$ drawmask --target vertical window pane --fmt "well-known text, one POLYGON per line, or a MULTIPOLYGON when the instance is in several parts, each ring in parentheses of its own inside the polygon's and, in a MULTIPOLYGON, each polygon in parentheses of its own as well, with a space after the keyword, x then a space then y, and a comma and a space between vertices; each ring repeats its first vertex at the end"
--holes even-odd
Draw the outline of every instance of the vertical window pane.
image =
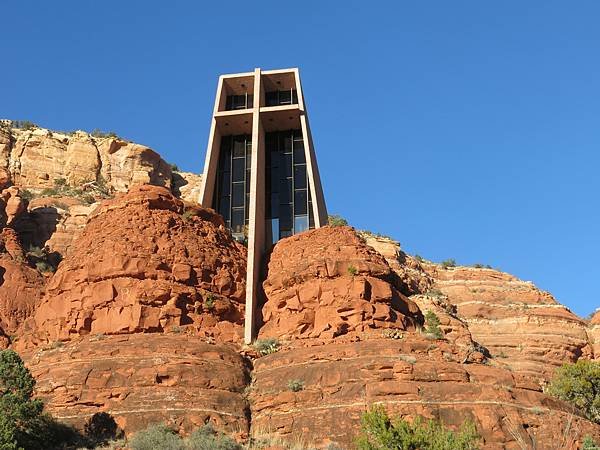
POLYGON ((296 215, 307 214, 307 193, 306 188, 302 190, 296 190, 294 193, 294 211, 296 215))
POLYGON ((222 172, 220 176, 220 195, 222 196, 226 195, 230 195, 230 173, 228 172, 222 172))
POLYGON ((245 157, 245 153, 246 143, 245 139, 242 137, 237 137, 234 139, 233 148, 233 156, 234 158, 241 157, 245 157))
POLYGON ((292 180, 288 178, 281 179, 280 186, 279 195, 280 199, 280 203, 292 203, 292 180))
POLYGON ((294 233, 299 233, 308 229, 309 227, 308 221, 308 217, 307 215, 304 215, 300 216, 296 216, 294 219, 294 233))
POLYGON ((280 232, 279 227, 280 227, 279 223, 279 219, 273 219, 272 218, 271 223, 272 242, 275 243, 280 239, 280 232))
POLYGON ((270 197, 271 206, 271 210, 270 210, 272 219, 273 218, 275 218, 279 217, 279 205, 280 203, 279 198, 279 194, 276 193, 272 193, 270 197))
POLYGON ((283 149, 284 153, 291 153, 292 151, 292 138, 291 134, 286 133, 286 135, 282 137, 283 141, 283 149))
POLYGON ((278 103, 278 92, 276 91, 272 91, 270 92, 266 92, 265 97, 266 102, 266 106, 276 106, 278 103))
MULTIPOLYGON (((248 94, 247 108, 252 108, 253 106, 253 96, 252 94, 248 94)), ((297 101, 296 102, 297 104, 297 101)))
POLYGON ((294 165, 294 185, 295 189, 305 189, 307 186, 307 180, 306 165, 302 164, 303 165, 294 165))
POLYGON ((237 158, 233 159, 233 165, 232 180, 233 182, 240 181, 244 181, 245 177, 245 159, 243 158, 237 158))
POLYGON ((291 90, 282 90, 284 91, 279 91, 279 103, 280 105, 284 105, 291 104, 291 90))
POLYGON ((222 215, 225 221, 229 220, 230 216, 230 200, 228 196, 225 196, 220 198, 218 210, 221 215, 222 215))
POLYGON ((281 176, 284 177, 291 177, 292 175, 292 155, 290 154, 284 154, 282 155, 283 157, 281 163, 281 176))
POLYGON ((280 230, 283 234, 283 231, 292 231, 292 209, 291 205, 287 204, 281 204, 280 207, 279 221, 280 223, 280 230))
POLYGON ((245 196, 244 187, 244 182, 238 183, 233 183, 232 188, 232 207, 243 207, 244 205, 245 196))
POLYGON ((297 91, 298 90, 294 89, 292 91, 292 104, 297 104, 298 102, 298 98, 297 91))
POLYGON ((294 163, 298 164, 299 163, 305 163, 306 161, 305 155, 304 144, 302 140, 294 140, 294 151, 293 149, 294 157, 294 163))
POLYGON ((245 223, 244 216, 244 208, 237 208, 232 210, 231 223, 231 227, 234 233, 239 233, 243 232, 245 223))

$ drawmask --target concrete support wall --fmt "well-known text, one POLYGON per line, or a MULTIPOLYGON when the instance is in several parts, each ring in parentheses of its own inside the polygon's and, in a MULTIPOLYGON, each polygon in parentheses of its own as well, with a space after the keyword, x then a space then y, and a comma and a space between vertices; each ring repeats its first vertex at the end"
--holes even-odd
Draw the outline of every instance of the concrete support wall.
MULTIPOLYGON (((246 285, 245 326, 245 333, 244 338, 246 343, 251 343, 256 333, 256 322, 258 295, 260 291, 260 269, 265 246, 265 165, 264 132, 259 119, 260 115, 259 101, 255 101, 253 114, 251 169, 250 186, 249 225, 247 270, 246 285)), ((259 94, 260 99, 261 85, 260 69, 255 70, 254 92, 259 94)))

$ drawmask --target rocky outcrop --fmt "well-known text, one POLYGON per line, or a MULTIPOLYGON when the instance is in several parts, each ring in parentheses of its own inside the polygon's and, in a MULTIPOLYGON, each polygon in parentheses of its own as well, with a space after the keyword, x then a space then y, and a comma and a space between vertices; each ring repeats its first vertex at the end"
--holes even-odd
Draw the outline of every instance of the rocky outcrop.
POLYGON ((402 251, 398 242, 386 237, 378 236, 371 233, 362 231, 358 234, 364 239, 366 244, 374 249, 385 258, 388 263, 397 277, 401 292, 408 296, 427 292, 433 284, 433 280, 429 274, 424 270, 422 265, 418 260, 402 251))
POLYGON ((193 203, 199 203, 201 185, 202 179, 202 175, 186 172, 173 172, 172 181, 172 190, 174 194, 186 202, 193 203))
POLYGON ((466 419, 474 422, 483 440, 481 447, 486 449, 553 448, 571 448, 587 434, 600 439, 600 427, 573 413, 568 405, 545 395, 529 377, 491 364, 461 364, 462 356, 453 345, 439 340, 433 341, 414 333, 406 333, 401 340, 370 340, 359 342, 344 342, 308 347, 287 349, 255 360, 250 401, 252 408, 252 435, 259 435, 265 430, 271 430, 289 440, 315 443, 321 448, 333 442, 345 448, 352 444, 360 425, 360 415, 372 404, 382 404, 391 414, 412 418, 418 415, 443 421, 449 427, 459 427, 466 419), (291 382, 302 389, 290 389, 291 382))
POLYGON ((119 336, 97 335, 60 345, 48 346, 23 355, 37 382, 36 389, 38 396, 46 402, 47 409, 59 420, 81 427, 96 412, 108 412, 114 417, 120 428, 129 434, 153 424, 163 422, 182 432, 190 432, 207 423, 227 432, 246 435, 249 427, 248 407, 243 394, 249 380, 247 368, 241 356, 230 346, 208 344, 198 337, 173 333, 169 334, 139 334, 119 336))
POLYGON ((260 337, 301 338, 331 338, 349 333, 359 333, 374 328, 414 329, 422 318, 416 305, 401 294, 393 283, 392 271, 384 258, 363 242, 351 227, 326 227, 307 231, 280 241, 273 250, 268 265, 268 275, 263 285, 267 301, 262 309, 263 326, 260 331, 260 337))
POLYGON ((600 359, 600 311, 597 310, 593 316, 588 324, 588 336, 590 343, 592 346, 595 359, 600 359))
POLYGON ((39 302, 44 284, 44 279, 37 271, 27 265, 25 254, 18 240, 16 233, 12 229, 4 228, 0 233, 0 335, 5 337, 0 339, 0 348, 4 348, 8 343, 7 337, 16 333, 19 327, 34 311, 39 302))
POLYGON ((482 344, 508 368, 530 376, 541 384, 552 377, 556 367, 568 362, 574 362, 581 357, 591 357, 592 351, 586 331, 586 323, 558 302, 548 293, 540 290, 531 283, 522 281, 511 275, 491 269, 463 267, 445 268, 430 264, 425 268, 435 281, 433 294, 445 297, 448 302, 456 306, 458 316, 465 320, 474 340, 482 344))
POLYGON ((79 199, 72 197, 39 197, 28 202, 27 211, 14 222, 13 227, 18 233, 26 248, 31 246, 42 248, 46 247, 50 252, 59 254, 63 257, 67 256, 73 243, 77 240, 84 228, 92 211, 97 207, 98 203, 88 204, 79 199))
POLYGON ((123 334, 141 332, 162 332, 182 327, 192 329, 196 334, 225 341, 238 341, 242 335, 245 288, 246 249, 232 239, 221 218, 211 211, 198 208, 183 216, 183 204, 166 189, 153 186, 139 186, 120 196, 102 203, 92 215, 87 226, 74 244, 71 252, 48 283, 45 296, 24 331, 27 336, 26 343, 62 341, 83 335, 98 334, 123 334))
POLYGON ((10 127, 5 125, 0 127, 0 167, 5 175, 8 171, 11 183, 25 189, 37 190, 54 187, 56 180, 64 179, 68 186, 76 187, 91 181, 101 181, 116 192, 123 192, 137 184, 149 184, 171 187, 171 167, 153 150, 145 146, 129 142, 117 137, 95 137, 87 133, 80 131, 69 134, 51 131, 41 128, 26 130, 10 127))

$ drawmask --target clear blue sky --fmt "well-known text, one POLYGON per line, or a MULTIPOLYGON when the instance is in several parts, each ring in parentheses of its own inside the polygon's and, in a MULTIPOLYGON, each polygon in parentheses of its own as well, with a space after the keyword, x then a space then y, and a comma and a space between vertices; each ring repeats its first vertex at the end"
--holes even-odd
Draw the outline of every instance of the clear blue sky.
POLYGON ((168 1, 6 1, 2 6, 2 54, 0 66, 0 117, 31 120, 45 127, 64 130, 101 128, 150 146, 184 170, 201 172, 218 74, 264 68, 300 67, 329 211, 341 214, 356 226, 396 237, 407 251, 437 261, 451 257, 464 264, 479 262, 506 270, 547 290, 582 316, 600 305, 600 210, 599 205, 600 183, 600 3, 596 1, 387 1, 168 1))

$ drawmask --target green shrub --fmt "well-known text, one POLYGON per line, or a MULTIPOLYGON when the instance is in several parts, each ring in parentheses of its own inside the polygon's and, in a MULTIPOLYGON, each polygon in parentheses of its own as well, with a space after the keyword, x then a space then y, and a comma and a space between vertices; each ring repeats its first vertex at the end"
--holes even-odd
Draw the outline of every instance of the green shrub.
POLYGON ((338 215, 329 215, 328 218, 328 224, 333 227, 342 226, 347 226, 348 222, 342 217, 338 215))
POLYGON ((39 422, 43 420, 43 403, 39 400, 32 398, 35 381, 31 374, 17 353, 12 350, 5 350, 0 352, 0 450, 11 450, 20 448, 31 439, 29 435, 32 428, 39 422))
POLYGON ((430 335, 436 339, 441 339, 443 336, 443 332, 440 327, 440 321, 437 315, 433 311, 428 310, 425 314, 425 322, 426 326, 424 330, 427 335, 430 335))
POLYGON ((304 389, 304 383, 302 380, 294 379, 293 380, 289 380, 287 384, 289 390, 293 391, 294 392, 298 392, 304 389))
POLYGON ((358 270, 355 266, 351 265, 350 264, 347 268, 347 271, 349 275, 353 276, 357 275, 358 271, 358 270))
POLYGON ((183 441, 175 431, 164 424, 158 424, 147 427, 145 430, 140 431, 134 435, 129 444, 132 450, 154 450, 158 449, 165 450, 185 450, 185 446, 183 441))
POLYGON ((581 359, 574 364, 566 364, 556 370, 555 374, 547 390, 549 394, 566 401, 572 404, 584 413, 589 420, 600 423, 600 363, 598 362, 581 359))
POLYGON ((179 172, 180 170, 179 168, 176 164, 172 163, 168 163, 170 167, 172 172, 179 172))
POLYGON ((118 138, 117 134, 113 131, 105 132, 97 128, 90 133, 93 137, 102 138, 118 138))
POLYGON ((18 120, 14 120, 16 121, 12 121, 12 127, 17 128, 25 130, 30 130, 35 128, 39 128, 36 124, 30 121, 26 120, 22 121, 18 120))
POLYGON ((243 447, 241 446, 228 436, 218 432, 210 425, 205 425, 192 433, 185 441, 185 448, 188 450, 242 450, 243 447))
POLYGON ((443 297, 444 295, 442 291, 440 289, 436 288, 432 288, 425 292, 425 295, 433 297, 443 297))
POLYGON ((592 437, 588 435, 586 435, 583 440, 582 443, 582 450, 599 450, 600 448, 596 443, 592 437))
POLYGON ((277 352, 279 349, 280 345, 279 341, 275 338, 267 338, 265 339, 259 339, 254 342, 253 346, 258 353, 263 356, 277 352))
POLYGON ((192 209, 187 209, 182 213, 182 217, 185 221, 189 221, 192 217, 194 217, 198 215, 197 211, 196 211, 192 209))
POLYGON ((421 263, 425 262, 425 259, 419 255, 417 254, 415 254, 414 257, 415 260, 421 263))
POLYGON ((359 450, 389 450, 393 449, 428 450, 469 450, 476 449, 479 438, 473 423, 466 421, 458 432, 454 432, 447 429, 439 422, 430 420, 426 422, 421 417, 417 417, 410 423, 400 418, 390 418, 381 406, 374 406, 368 411, 364 413, 361 419, 361 429, 357 444, 359 450))
POLYGON ((453 259, 448 259, 441 262, 441 264, 442 268, 447 269, 447 268, 456 267, 456 261, 453 259))
POLYGON ((34 194, 30 191, 26 189, 23 189, 19 191, 19 195, 23 200, 30 201, 34 198, 34 194))
POLYGON ((35 264, 36 268, 39 272, 43 274, 46 273, 54 273, 56 269, 50 264, 48 262, 44 261, 37 261, 35 264))
POLYGON ((215 303, 215 298, 213 294, 209 293, 205 298, 203 304, 203 308, 208 311, 214 309, 215 303))

